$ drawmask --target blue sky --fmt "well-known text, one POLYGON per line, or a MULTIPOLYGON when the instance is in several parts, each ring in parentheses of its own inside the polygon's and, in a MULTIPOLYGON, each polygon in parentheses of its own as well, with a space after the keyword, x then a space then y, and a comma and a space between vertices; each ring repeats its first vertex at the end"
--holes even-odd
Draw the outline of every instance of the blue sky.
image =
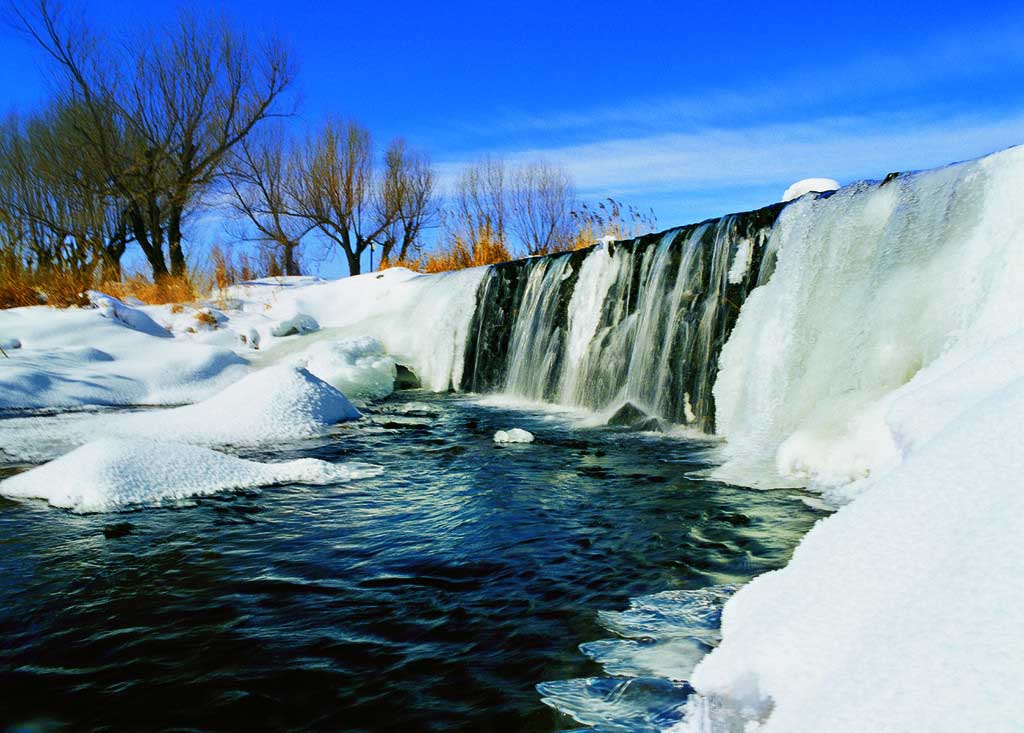
MULTIPOLYGON (((880 176, 891 170, 930 167, 1024 142, 1024 6, 1017 2, 975 4, 930 2, 845 3, 633 2, 601 3, 346 3, 250 0, 219 5, 255 32, 273 28, 291 44, 300 63, 301 125, 318 123, 327 114, 351 115, 368 125, 382 141, 397 134, 430 151, 445 180, 462 164, 490 153, 513 159, 546 158, 564 163, 575 175, 582 196, 592 199, 610 195, 640 207, 653 207, 664 227, 773 202, 794 179, 827 175, 843 182, 880 176)), ((5 30, 0 47, 0 110, 29 107, 46 96, 45 61, 33 47, 5 30)), ((140 24, 172 18, 178 3, 163 0, 142 2, 78 2, 115 36, 140 24)))

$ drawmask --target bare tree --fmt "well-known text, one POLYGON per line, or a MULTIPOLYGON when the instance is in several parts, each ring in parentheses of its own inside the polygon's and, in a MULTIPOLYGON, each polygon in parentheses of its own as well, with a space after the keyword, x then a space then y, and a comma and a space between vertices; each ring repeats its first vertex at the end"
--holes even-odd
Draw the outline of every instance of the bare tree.
POLYGON ((104 279, 120 279, 120 260, 127 245, 129 236, 125 225, 123 202, 111 194, 101 177, 83 154, 76 132, 80 109, 55 105, 23 123, 11 116, 0 130, 0 206, 6 213, 7 241, 19 241, 23 250, 35 269, 50 269, 91 277, 101 267, 104 279))
POLYGON ((298 204, 298 213, 309 221, 329 240, 341 248, 346 258, 350 274, 360 274, 362 255, 377 246, 388 256, 397 245, 400 255, 407 254, 429 221, 434 175, 426 158, 408 151, 401 141, 392 142, 384 155, 383 170, 378 173, 374 164, 375 151, 371 134, 356 121, 329 120, 318 133, 309 138, 304 151, 295 199, 298 204))
MULTIPOLYGON (((311 221, 298 215, 299 206, 293 197, 299 188, 300 162, 296 158, 296 153, 289 145, 283 129, 279 126, 265 128, 240 142, 232 154, 226 168, 226 179, 231 195, 230 199, 232 208, 243 220, 248 230, 255 232, 255 239, 265 247, 280 254, 284 275, 300 275, 300 269, 297 254, 302 238, 315 226, 311 221)), ((242 239, 252 239, 249 235, 243 233, 242 239)))
POLYGON ((456 184, 451 208, 446 219, 449 238, 456 238, 471 243, 488 241, 507 245, 508 189, 509 177, 506 164, 501 159, 486 158, 462 171, 456 184))
POLYGON ((391 144, 385 154, 385 170, 380 186, 385 210, 394 211, 394 222, 383 232, 381 252, 382 261, 391 257, 397 247, 397 262, 405 262, 416 252, 423 230, 435 224, 437 212, 435 201, 435 175, 429 159, 425 154, 410 150, 404 140, 398 139, 391 144))
POLYGON ((576 198, 575 187, 571 177, 563 168, 542 162, 534 162, 512 170, 510 177, 508 212, 509 228, 529 255, 539 255, 570 248, 575 238, 576 229, 572 213, 576 198))
POLYGON ((134 33, 125 44, 107 44, 87 26, 66 22, 52 0, 37 0, 31 9, 15 11, 21 25, 52 57, 65 82, 60 98, 85 109, 79 131, 89 159, 101 170, 118 196, 127 201, 126 216, 131 232, 143 250, 157 279, 168 273, 165 243, 172 276, 185 275, 186 263, 182 245, 182 228, 185 218, 219 176, 225 156, 263 120, 286 113, 281 100, 293 77, 286 49, 277 41, 254 42, 227 22, 183 13, 173 30, 159 29, 134 33))

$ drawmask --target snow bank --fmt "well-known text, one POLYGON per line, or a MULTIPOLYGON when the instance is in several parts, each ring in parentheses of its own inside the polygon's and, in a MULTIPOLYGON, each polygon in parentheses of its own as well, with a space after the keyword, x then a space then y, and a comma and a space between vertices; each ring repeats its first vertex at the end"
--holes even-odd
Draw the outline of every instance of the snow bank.
POLYGON ((815 192, 819 193, 837 190, 840 188, 840 184, 833 179, 827 178, 809 178, 798 181, 787 188, 782 197, 781 202, 787 202, 796 199, 808 193, 815 192))
POLYGON ((350 398, 382 399, 393 392, 397 371, 395 360, 385 354, 383 345, 371 336, 336 341, 318 341, 288 361, 294 366, 303 367, 315 376, 330 384, 350 398))
POLYGON ((296 313, 307 314, 318 322, 322 330, 308 339, 331 340, 368 336, 377 340, 395 361, 408 366, 429 390, 443 391, 460 385, 466 338, 475 307, 477 288, 486 268, 480 268, 423 276, 400 267, 383 271, 329 281, 304 278, 297 282, 258 281, 232 287, 226 295, 239 306, 230 316, 236 329, 256 329, 261 337, 260 350, 266 360, 289 359, 310 344, 304 340, 278 340, 273 331, 273 324, 296 313))
MULTIPOLYGON (((1024 616, 1024 595, 1019 578, 1024 562, 1024 491, 1024 433, 1019 428, 1024 409, 1024 377, 1019 376, 980 399, 959 401, 940 423, 930 422, 930 436, 912 446, 901 464, 861 485, 860 498, 819 524, 808 534, 785 569, 762 576, 738 593, 724 608, 722 645, 701 663, 691 681, 705 699, 694 705, 686 731, 730 730, 729 719, 762 719, 758 732, 821 730, 836 733, 872 731, 995 732, 1017 730, 1024 717, 1024 616)), ((950 378, 939 391, 952 396, 956 382, 950 378)))
POLYGON ((531 443, 535 440, 533 434, 521 428, 513 428, 509 430, 500 430, 496 432, 493 438, 493 442, 499 444, 522 443, 531 443))
POLYGON ((195 444, 224 445, 252 445, 299 439, 319 434, 327 427, 342 421, 356 419, 361 415, 341 392, 303 369, 285 365, 266 368, 252 373, 205 401, 164 411, 151 411, 113 417, 105 428, 113 434, 166 438, 195 444))
POLYGON ((381 473, 379 468, 364 464, 341 465, 310 459, 268 464, 244 460, 203 448, 143 440, 103 438, 89 443, 56 460, 0 482, 0 493, 8 497, 45 499, 53 506, 80 512, 109 512, 148 506, 174 505, 184 499, 227 490, 288 483, 321 484, 367 477, 381 473))

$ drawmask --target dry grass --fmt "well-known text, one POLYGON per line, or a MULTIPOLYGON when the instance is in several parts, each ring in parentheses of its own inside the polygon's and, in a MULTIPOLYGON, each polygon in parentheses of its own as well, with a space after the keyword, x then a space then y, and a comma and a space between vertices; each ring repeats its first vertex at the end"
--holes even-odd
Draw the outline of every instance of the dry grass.
POLYGON ((36 305, 46 303, 58 307, 66 307, 76 305, 84 305, 88 303, 87 291, 92 287, 91 278, 85 275, 58 271, 36 272, 8 269, 4 268, 0 273, 0 308, 7 308, 36 305))
POLYGON ((200 324, 214 328, 217 328, 218 322, 215 316, 208 311, 205 310, 197 312, 194 319, 200 324))
POLYGON ((422 272, 433 273, 450 271, 510 261, 513 257, 506 244, 499 239, 490 237, 485 232, 478 241, 471 241, 456 236, 447 244, 429 255, 422 268, 422 272))
POLYGON ((121 300, 131 297, 137 298, 144 303, 151 305, 189 302, 196 299, 198 293, 197 289, 189 278, 183 277, 167 277, 159 279, 155 282, 140 273, 136 273, 126 277, 120 281, 109 281, 100 284, 97 289, 105 293, 121 300))

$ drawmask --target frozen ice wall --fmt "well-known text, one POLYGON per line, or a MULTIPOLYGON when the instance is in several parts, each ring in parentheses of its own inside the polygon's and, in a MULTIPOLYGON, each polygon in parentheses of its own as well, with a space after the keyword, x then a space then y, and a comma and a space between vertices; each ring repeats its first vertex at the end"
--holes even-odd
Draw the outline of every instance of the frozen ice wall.
POLYGON ((886 425, 890 406, 905 389, 917 388, 934 371, 998 343, 1024 326, 1024 208, 1021 204, 1024 149, 1016 148, 979 160, 924 173, 895 177, 883 183, 851 186, 828 198, 800 200, 784 210, 771 235, 767 257, 778 256, 771 280, 752 292, 720 357, 721 370, 714 388, 718 431, 728 437, 727 461, 718 474, 739 484, 815 484, 824 487, 855 481, 899 458, 906 437, 895 433, 886 425))

